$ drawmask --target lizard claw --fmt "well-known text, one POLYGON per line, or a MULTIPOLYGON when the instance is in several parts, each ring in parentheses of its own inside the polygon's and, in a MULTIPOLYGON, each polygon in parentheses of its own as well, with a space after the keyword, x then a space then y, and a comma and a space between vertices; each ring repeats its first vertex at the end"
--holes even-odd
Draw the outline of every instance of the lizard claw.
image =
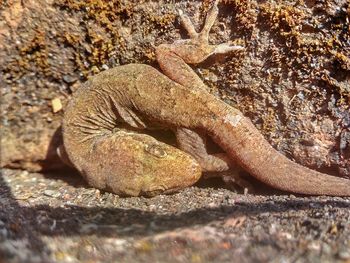
POLYGON ((212 54, 224 54, 229 53, 235 51, 240 51, 246 49, 242 46, 236 45, 231 45, 228 43, 224 43, 216 46, 212 54))
POLYGON ((217 6, 219 1, 217 0, 215 0, 212 7, 209 11, 206 17, 205 23, 199 35, 202 40, 208 42, 209 34, 210 31, 218 15, 218 6, 217 6))
POLYGON ((198 38, 198 34, 195 29, 193 24, 188 16, 180 9, 178 11, 180 18, 181 23, 182 25, 188 33, 189 37, 192 39, 196 39, 198 38))

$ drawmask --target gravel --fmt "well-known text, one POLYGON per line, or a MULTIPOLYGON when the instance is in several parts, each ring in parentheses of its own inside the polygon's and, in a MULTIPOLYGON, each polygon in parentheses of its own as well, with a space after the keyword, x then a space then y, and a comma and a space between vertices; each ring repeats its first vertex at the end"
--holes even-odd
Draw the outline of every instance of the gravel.
POLYGON ((138 197, 122 198, 116 195, 90 188, 84 182, 80 176, 70 171, 59 174, 50 174, 30 173, 26 171, 4 169, 2 172, 0 200, 0 256, 3 262, 191 262, 350 262, 350 198, 328 197, 306 197, 274 193, 244 195, 228 189, 221 183, 216 180, 209 180, 172 195, 162 195, 151 198, 138 197))

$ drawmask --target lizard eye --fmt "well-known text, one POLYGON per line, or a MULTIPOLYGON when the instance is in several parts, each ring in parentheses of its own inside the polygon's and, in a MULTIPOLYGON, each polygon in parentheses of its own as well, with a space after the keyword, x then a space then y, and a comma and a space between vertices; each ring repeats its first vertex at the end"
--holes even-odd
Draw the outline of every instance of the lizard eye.
POLYGON ((151 144, 152 145, 148 145, 145 147, 145 151, 151 154, 156 157, 161 158, 163 158, 167 156, 167 152, 165 151, 161 145, 151 144))

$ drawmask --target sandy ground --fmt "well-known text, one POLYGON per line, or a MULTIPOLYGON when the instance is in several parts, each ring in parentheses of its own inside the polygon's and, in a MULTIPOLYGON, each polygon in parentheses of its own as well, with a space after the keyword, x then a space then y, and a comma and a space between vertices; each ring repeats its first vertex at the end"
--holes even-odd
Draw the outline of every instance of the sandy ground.
POLYGON ((215 180, 204 182, 173 195, 162 195, 152 198, 123 198, 88 187, 80 177, 72 172, 46 175, 17 170, 6 170, 2 171, 0 199, 0 254, 1 262, 346 262, 350 262, 350 198, 318 197, 298 197, 293 195, 275 194, 249 194, 245 195, 223 188, 222 184, 215 180))

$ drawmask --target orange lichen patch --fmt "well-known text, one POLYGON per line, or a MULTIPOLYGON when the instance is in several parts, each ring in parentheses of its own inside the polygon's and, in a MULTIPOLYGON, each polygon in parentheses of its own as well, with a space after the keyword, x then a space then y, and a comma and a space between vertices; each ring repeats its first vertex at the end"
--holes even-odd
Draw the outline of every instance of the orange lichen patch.
POLYGON ((350 57, 344 54, 345 53, 337 52, 332 52, 332 53, 334 56, 335 61, 337 61, 342 69, 349 71, 350 71, 350 57))
POLYGON ((157 30, 159 33, 163 34, 173 27, 177 16, 177 14, 173 12, 168 12, 164 14, 159 14, 151 12, 152 13, 145 13, 143 17, 143 34, 146 35, 150 34, 153 30, 157 30))
POLYGON ((36 73, 41 74, 46 77, 53 76, 48 60, 48 51, 46 41, 46 32, 41 30, 35 30, 34 34, 32 39, 22 45, 18 47, 19 53, 20 56, 8 63, 5 68, 4 72, 9 73, 10 78, 16 79, 21 76, 24 72, 36 71, 36 73))
POLYGON ((29 45, 25 46, 20 49, 20 55, 23 57, 27 56, 28 60, 30 61, 30 60, 34 62, 36 66, 42 70, 46 73, 48 73, 49 66, 48 61, 48 54, 47 47, 45 41, 46 33, 43 31, 39 30, 29 44, 29 45))
POLYGON ((288 47, 294 47, 299 46, 301 34, 300 31, 301 22, 305 19, 306 15, 302 10, 295 6, 277 5, 273 5, 268 3, 260 5, 260 16, 264 19, 264 23, 267 25, 280 36, 284 38, 288 47))
POLYGON ((62 37, 64 41, 67 45, 71 45, 73 46, 77 44, 79 44, 80 38, 80 36, 79 35, 66 32, 65 31, 62 35, 62 37))
POLYGON ((82 16, 82 24, 85 29, 85 34, 80 36, 71 34, 66 31, 61 37, 61 41, 74 49, 74 61, 78 69, 86 79, 91 75, 97 73, 103 69, 116 50, 125 50, 125 41, 119 34, 120 21, 122 17, 128 17, 132 15, 133 9, 133 3, 126 4, 119 0, 110 1, 104 0, 74 1, 70 0, 61 0, 56 3, 56 5, 71 12, 79 12, 82 16), (93 20, 93 25, 88 22, 93 20))
POLYGON ((173 24, 175 20, 177 15, 173 13, 169 13, 161 16, 149 16, 150 21, 154 23, 162 28, 164 28, 168 27, 168 26, 173 24))
POLYGON ((285 34, 289 32, 295 32, 296 29, 299 28, 301 21, 305 18, 306 14, 301 10, 295 6, 277 5, 273 5, 269 4, 264 4, 260 5, 261 15, 267 19, 266 21, 272 29, 277 29, 277 28, 281 30, 281 34, 285 34))
POLYGON ((81 0, 59 0, 57 3, 58 6, 68 9, 76 11, 83 11, 86 18, 93 19, 101 25, 110 28, 113 32, 114 28, 110 22, 116 20, 119 15, 122 14, 129 16, 133 13, 133 5, 135 4, 129 3, 125 3, 125 1, 115 0, 108 1, 106 0, 89 0, 85 1, 81 0))
POLYGON ((239 1, 241 0, 223 0, 223 3, 228 5, 236 12, 234 20, 235 22, 238 26, 238 28, 253 29, 257 19, 258 12, 256 12, 256 8, 257 6, 255 1, 247 0, 239 1))
MULTIPOLYGON (((282 58, 282 64, 274 65, 295 72, 294 77, 299 81, 304 81, 307 79, 311 82, 327 84, 331 88, 335 88, 335 93, 338 93, 340 98, 338 102, 346 102, 349 98, 349 92, 344 87, 347 81, 343 74, 350 69, 350 55, 345 46, 350 37, 348 28, 350 27, 348 16, 342 11, 335 14, 330 21, 328 27, 332 28, 331 34, 328 34, 326 38, 324 32, 325 23, 311 12, 306 11, 303 1, 292 6, 282 5, 271 3, 265 3, 260 5, 260 15, 261 21, 272 29, 272 37, 278 41, 278 47, 277 57, 282 58), (333 70, 338 71, 337 79, 333 79, 325 75, 322 69, 327 68, 327 64, 332 65, 333 70)), ((317 93, 321 97, 320 90, 317 89, 311 92, 317 93)))
POLYGON ((154 61, 156 60, 156 56, 154 48, 147 48, 149 49, 145 49, 144 53, 143 53, 145 57, 146 57, 148 61, 154 61))
POLYGON ((278 127, 278 124, 276 120, 276 113, 273 108, 268 108, 267 110, 267 114, 262 116, 263 123, 262 128, 265 133, 272 133, 272 134, 276 132, 276 128, 278 127))

